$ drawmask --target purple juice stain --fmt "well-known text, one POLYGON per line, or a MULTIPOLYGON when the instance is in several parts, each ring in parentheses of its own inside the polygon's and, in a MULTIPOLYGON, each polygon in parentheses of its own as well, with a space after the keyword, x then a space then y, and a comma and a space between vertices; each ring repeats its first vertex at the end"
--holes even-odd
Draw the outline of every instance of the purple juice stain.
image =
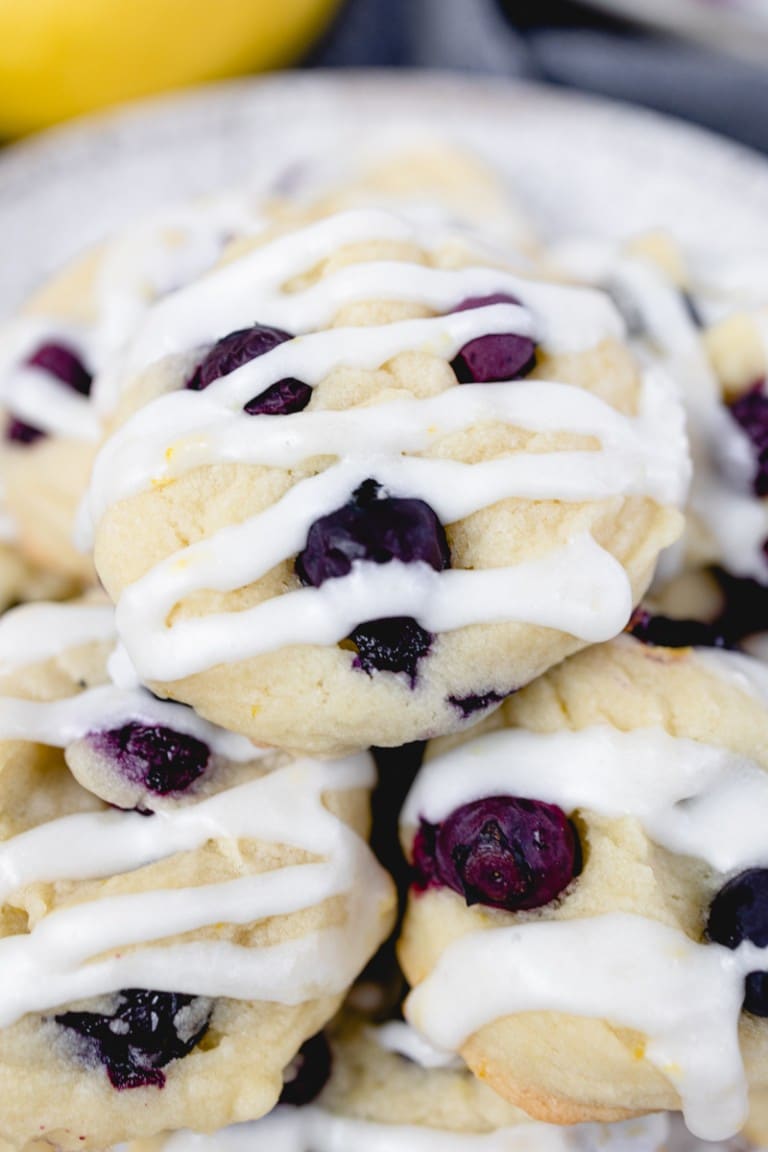
POLYGON ((104 1065, 111 1084, 119 1091, 148 1086, 164 1088, 166 1077, 163 1068, 172 1061, 186 1056, 201 1040, 209 1026, 212 1009, 208 1000, 181 994, 134 989, 120 991, 118 1006, 112 1015, 82 1011, 71 1011, 55 1016, 56 1024, 75 1032, 82 1039, 84 1054, 104 1065))
POLYGON ((202 776, 208 766, 211 753, 207 744, 193 736, 160 725, 147 725, 140 722, 130 722, 116 729, 87 733, 86 740, 95 752, 113 762, 122 776, 131 782, 158 796, 165 796, 185 791, 202 776))
MULTIPOLYGON (((344 506, 314 522, 309 530, 305 547, 296 559, 295 570, 302 584, 319 588, 327 580, 348 575, 355 561, 367 561, 383 565, 395 559, 403 563, 425 563, 438 572, 450 567, 450 551, 443 526, 430 506, 420 499, 389 497, 375 479, 367 479, 344 506)), ((353 630, 350 638, 357 648, 354 666, 371 675, 375 672, 391 672, 407 676, 412 688, 416 684, 418 663, 429 651, 434 637, 410 617, 392 617, 362 623, 353 630)))
MULTIPOLYGON (((216 380, 228 375, 249 362, 271 351, 283 343, 294 338, 290 333, 269 326, 256 324, 250 328, 232 332, 215 343, 209 350, 186 383, 186 388, 196 391, 203 390, 216 380)), ((311 400, 312 390, 310 386, 293 378, 285 378, 273 384, 244 405, 244 411, 251 415, 288 415, 303 410, 311 400)))
MULTIPOLYGON (((41 344, 25 362, 25 366, 36 368, 71 390, 87 397, 91 394, 92 376, 76 352, 66 345, 52 341, 41 344)), ((9 417, 5 430, 5 437, 7 441, 25 445, 31 444, 49 435, 41 429, 15 417, 9 417)))
POLYGON ((478 712, 487 710, 493 706, 502 702, 517 690, 513 689, 507 692, 501 693, 494 690, 490 690, 484 693, 466 695, 462 697, 450 695, 448 701, 464 720, 478 712))
MULTIPOLYGON (((472 339, 462 347, 450 365, 461 384, 511 381, 524 378, 536 367, 536 343, 529 338, 515 334, 489 334, 472 339)), ((465 300, 453 310, 457 312, 503 303, 519 305, 520 301, 513 296, 501 292, 481 297, 473 297, 465 300)))
POLYGON ((320 1032, 306 1041, 302 1046, 289 1067, 278 1103, 299 1107, 310 1104, 318 1097, 330 1078, 332 1067, 332 1055, 329 1043, 324 1033, 320 1032))
MULTIPOLYGON (((706 929, 707 939, 731 949, 735 949, 746 940, 761 948, 768 946, 768 869, 754 867, 729 880, 715 897, 710 907, 706 929)), ((746 976, 743 1007, 747 1012, 760 1017, 768 1017, 768 971, 753 971, 746 976)))
POLYGON ((581 870, 581 847, 575 827, 559 807, 539 801, 503 796, 495 796, 465 804, 436 826, 422 820, 414 845, 414 865, 417 887, 446 886, 464 897, 468 906, 480 904, 513 912, 542 907, 555 899, 581 870))

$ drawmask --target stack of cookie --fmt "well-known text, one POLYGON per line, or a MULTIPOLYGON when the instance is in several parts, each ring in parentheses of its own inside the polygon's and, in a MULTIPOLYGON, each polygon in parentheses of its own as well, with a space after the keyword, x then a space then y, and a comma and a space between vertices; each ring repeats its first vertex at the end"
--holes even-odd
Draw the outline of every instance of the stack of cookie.
POLYGON ((657 1152, 678 1110, 695 1136, 721 1140, 747 1129, 759 1139, 768 1077, 768 775, 768 675, 759 659, 765 565, 768 417, 759 311, 734 319, 722 293, 668 241, 649 236, 623 248, 582 241, 549 252, 521 236, 518 213, 494 177, 460 154, 401 156, 339 189, 294 189, 291 198, 222 197, 168 214, 91 254, 42 293, 3 335, 4 604, 27 600, 0 621, 0 1134, 11 1148, 244 1148, 299 1152, 625 1148, 657 1152))

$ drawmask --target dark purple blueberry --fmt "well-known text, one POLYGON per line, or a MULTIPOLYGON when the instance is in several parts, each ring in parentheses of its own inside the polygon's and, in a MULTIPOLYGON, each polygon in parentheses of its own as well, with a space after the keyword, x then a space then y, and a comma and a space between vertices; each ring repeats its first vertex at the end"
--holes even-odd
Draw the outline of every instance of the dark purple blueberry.
POLYGON ((581 870, 581 855, 579 838, 573 825, 559 807, 538 801, 502 796, 495 796, 469 803, 456 810, 441 825, 431 825, 423 820, 414 845, 414 863, 420 888, 435 884, 449 887, 464 897, 468 905, 479 904, 514 911, 538 908, 554 900, 581 870))
POLYGON ((720 587, 724 603, 719 622, 725 633, 737 641, 755 633, 768 630, 768 586, 750 578, 734 576, 721 569, 715 569, 714 575, 720 587))
MULTIPOLYGON (((712 941, 734 950, 744 941, 748 941, 759 947, 768 947, 768 869, 754 867, 729 880, 715 897, 710 907, 706 931, 707 937, 712 941)), ((747 975, 745 983, 744 1009, 757 1016, 768 1017, 768 972, 755 971, 747 975)))
MULTIPOLYGON (((489 334, 473 339, 463 346, 452 362, 452 367, 459 383, 483 383, 509 381, 523 378, 533 370, 536 364, 536 345, 530 338, 514 334, 489 334)), ((458 312, 500 303, 519 304, 519 300, 510 295, 497 293, 482 297, 473 297, 465 300, 454 310, 458 312)))
POLYGON ((244 406, 244 411, 250 415, 286 415, 302 411, 308 404, 312 395, 312 387, 294 378, 286 378, 272 385, 244 406))
MULTIPOLYGON (((37 368, 72 390, 84 396, 89 396, 92 383, 92 376, 76 352, 67 346, 56 342, 48 342, 40 345, 26 361, 26 366, 37 368)), ((8 441, 27 445, 31 444, 47 435, 44 431, 12 416, 6 424, 5 437, 8 441)))
POLYGON ((765 381, 761 380, 729 405, 730 415, 750 440, 754 454, 754 471, 752 484, 755 494, 762 497, 768 495, 768 395, 764 392, 765 381))
POLYGON ((376 671, 406 674, 413 688, 417 679, 418 664, 429 652, 434 637, 411 617, 393 617, 368 622, 354 629, 350 638, 358 649, 353 665, 371 675, 376 671))
POLYGON ((210 759, 210 750, 207 744, 193 736, 162 726, 150 726, 135 721, 116 729, 88 733, 86 739, 97 753, 112 760, 125 778, 157 795, 163 796, 187 790, 205 771, 210 759))
POLYGON ((163 1088, 166 1078, 161 1069, 174 1060, 186 1056, 201 1040, 209 1025, 212 1008, 209 1000, 173 993, 128 989, 120 992, 117 1010, 111 1015, 81 1011, 64 1013, 55 1017, 58 1024, 73 1031, 83 1038, 85 1055, 104 1064, 112 1086, 119 1090, 150 1086, 163 1088))
POLYGON ((438 572, 450 566, 450 553, 444 529, 431 507, 419 499, 389 497, 375 480, 367 479, 354 493, 345 505, 318 520, 310 527, 304 549, 296 559, 296 572, 303 584, 319 587, 328 579, 347 576, 356 560, 385 564, 395 559, 405 563, 424 562, 438 572))
POLYGON ((304 1043, 284 1074, 285 1078, 283 1087, 278 1103, 296 1106, 304 1106, 314 1101, 323 1089, 330 1078, 332 1063, 332 1053, 327 1039, 322 1031, 304 1043))
MULTIPOLYGON (((271 351, 281 344, 293 338, 291 334, 276 328, 257 324, 250 328, 232 332, 218 341, 206 354, 186 384, 187 389, 199 391, 203 390, 216 380, 228 375, 249 362, 271 351)), ((286 378, 275 383, 245 404, 243 409, 249 414, 282 415, 300 411, 308 404, 312 391, 310 386, 292 378, 286 378)))
POLYGON ((465 720, 477 712, 486 710, 496 704, 500 703, 515 691, 514 689, 509 692, 501 693, 493 690, 480 694, 472 694, 460 697, 454 695, 448 696, 448 701, 465 720))
POLYGON ((705 647, 726 649, 736 647, 735 642, 726 633, 719 620, 711 623, 692 619, 678 619, 660 615, 655 615, 639 608, 634 614, 626 630, 637 639, 648 645, 670 648, 705 647))

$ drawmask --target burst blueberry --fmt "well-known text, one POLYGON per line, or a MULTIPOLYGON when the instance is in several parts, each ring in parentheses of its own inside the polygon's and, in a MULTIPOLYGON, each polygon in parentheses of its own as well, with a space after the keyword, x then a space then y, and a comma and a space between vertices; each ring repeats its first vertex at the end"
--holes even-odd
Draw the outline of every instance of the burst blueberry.
POLYGON ((490 690, 483 693, 470 694, 462 697, 450 695, 447 700, 463 719, 467 719, 479 711, 485 711, 506 699, 514 690, 504 693, 500 693, 495 690, 490 690))
MULTIPOLYGON (((450 566, 450 552, 444 529, 431 507, 419 499, 389 497, 375 480, 369 478, 356 490, 347 504, 316 521, 309 530, 305 547, 296 559, 296 572, 303 584, 319 587, 327 580, 348 575, 355 561, 368 561, 383 565, 395 559, 403 563, 423 562, 438 572, 450 566)), ((411 617, 394 617, 365 622, 355 628, 350 638, 357 648, 355 666, 371 675, 374 671, 405 674, 414 687, 419 662, 429 651, 433 637, 411 617)))
POLYGON ((295 1106, 304 1106, 315 1100, 329 1080, 332 1066, 332 1053, 327 1039, 321 1031, 305 1042, 302 1046, 286 1072, 279 1103, 295 1106))
POLYGON ((579 838, 574 826, 559 807, 539 801, 503 796, 495 796, 464 804, 438 826, 422 821, 414 846, 414 862, 419 886, 426 887, 433 884, 449 887, 464 897, 468 905, 480 904, 513 912, 541 907, 553 901, 581 870, 581 852, 579 838))
MULTIPOLYGON (((768 868, 753 868, 742 873, 727 882, 715 897, 710 907, 706 931, 707 938, 730 949, 736 949, 743 941, 748 941, 759 947, 768 947, 768 868)), ((755 971, 746 975, 744 1009, 757 1016, 768 1017, 768 972, 755 971)))
MULTIPOLYGON (((472 340, 463 346, 452 362, 452 368, 460 383, 482 383, 509 381, 525 378, 536 366, 536 345, 529 337, 509 333, 483 335, 472 340)), ((465 300, 454 310, 458 312, 498 304, 520 304, 519 300, 509 294, 497 293, 481 297, 473 297, 465 300)))
POLYGON ((705 647, 726 649, 734 647, 735 643, 727 633, 719 619, 712 622, 689 619, 679 619, 654 614, 639 608, 634 614, 626 630, 637 639, 648 645, 670 648, 705 647))
POLYGON ((752 484, 755 494, 762 497, 768 495, 768 396, 765 391, 765 381, 761 380, 729 405, 730 415, 750 440, 754 456, 754 470, 752 484))
POLYGON ((118 1005, 114 1013, 106 1014, 82 1011, 71 1011, 55 1016, 56 1023, 74 1032, 82 1039, 84 1055, 103 1064, 112 1085, 119 1090, 151 1086, 162 1088, 167 1078, 162 1069, 172 1061, 184 1057, 198 1044, 208 1029, 212 1008, 210 1001, 186 995, 135 989, 120 991, 118 1005))
MULTIPOLYGON (((92 376, 76 352, 66 345, 52 341, 41 344, 26 360, 26 366, 36 368, 71 390, 84 396, 89 396, 92 384, 92 376)), ((6 425, 5 436, 8 441, 26 445, 32 444, 46 435, 43 430, 16 417, 10 417, 6 425)))
MULTIPOLYGON (((232 332, 218 341, 207 353, 187 382, 186 388, 197 391, 203 390, 216 380, 230 374, 249 362, 271 351, 283 343, 292 339, 291 334, 276 328, 257 324, 250 328, 232 332)), ((311 386, 289 376, 274 383, 244 405, 244 411, 251 415, 285 415, 301 411, 307 406, 312 394, 311 386)))
POLYGON ((205 771, 210 761, 210 750, 207 744, 193 736, 159 725, 146 725, 139 722, 130 722, 114 729, 92 732, 87 735, 88 742, 97 753, 113 761, 119 772, 131 782, 157 795, 162 796, 186 791, 205 771))

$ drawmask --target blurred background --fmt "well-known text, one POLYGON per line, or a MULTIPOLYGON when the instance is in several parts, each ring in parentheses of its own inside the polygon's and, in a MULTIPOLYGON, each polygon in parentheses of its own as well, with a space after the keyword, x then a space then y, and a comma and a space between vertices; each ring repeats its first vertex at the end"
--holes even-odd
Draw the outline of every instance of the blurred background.
POLYGON ((0 0, 0 137, 7 140, 98 107, 207 80, 287 66, 334 67, 440 68, 531 79, 593 92, 669 112, 711 128, 766 152, 768 146, 768 0, 413 0, 4 0, 0 0))

